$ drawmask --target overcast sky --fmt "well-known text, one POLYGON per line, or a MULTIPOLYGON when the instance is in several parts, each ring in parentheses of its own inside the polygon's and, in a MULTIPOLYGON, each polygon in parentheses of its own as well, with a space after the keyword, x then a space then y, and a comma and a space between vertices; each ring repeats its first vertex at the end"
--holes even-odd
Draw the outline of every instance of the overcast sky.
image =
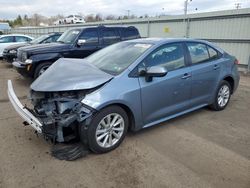
MULTIPOLYGON (((83 15, 100 13, 104 15, 112 14, 115 15, 123 15, 128 14, 126 10, 130 10, 130 14, 134 14, 138 16, 147 14, 151 16, 162 14, 167 14, 171 15, 178 14, 183 14, 184 4, 184 0, 0 0, 0 19, 11 19, 16 18, 18 14, 22 15, 26 14, 30 16, 35 13, 41 14, 45 16, 54 16, 58 14, 61 14, 65 16, 72 14, 82 13, 83 15)), ((241 8, 250 8, 250 0, 194 0, 189 3, 189 13, 221 10, 230 9, 235 9, 235 3, 240 3, 241 8), (199 9, 196 11, 195 9, 199 9)))

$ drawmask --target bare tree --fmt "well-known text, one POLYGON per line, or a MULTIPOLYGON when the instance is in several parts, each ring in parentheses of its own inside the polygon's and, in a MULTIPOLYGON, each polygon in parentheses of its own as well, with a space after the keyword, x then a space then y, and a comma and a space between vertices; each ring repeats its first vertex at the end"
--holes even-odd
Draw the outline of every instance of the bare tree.
POLYGON ((50 16, 52 17, 48 18, 48 23, 49 25, 53 25, 55 21, 59 20, 64 18, 64 16, 60 14, 59 14, 55 16, 50 16))
POLYGON ((95 16, 92 14, 87 15, 85 17, 85 21, 88 22, 94 22, 95 20, 95 16))
POLYGON ((84 14, 80 12, 79 12, 76 14, 82 17, 84 17, 84 14))
POLYGON ((105 19, 108 20, 115 20, 117 18, 115 16, 110 14, 111 15, 107 15, 105 19))
POLYGON ((42 23, 47 24, 48 22, 48 18, 39 14, 36 13, 32 15, 30 19, 29 24, 32 26, 39 26, 41 22, 42 23))
MULTIPOLYGON (((10 21, 6 20, 12 25, 10 26, 36 26, 45 25, 43 26, 49 25, 53 25, 55 21, 64 19, 64 15, 60 14, 56 15, 57 16, 46 17, 37 13, 36 13, 31 16, 29 18, 29 16, 25 14, 23 17, 19 16, 16 20, 12 21, 10 21)), ((89 14, 85 16, 83 16, 83 14, 79 12, 80 13, 76 13, 84 18, 86 22, 93 22, 107 20, 115 20, 132 19, 137 18, 137 16, 133 14, 128 17, 127 15, 121 15, 119 16, 111 14, 104 16, 103 15, 99 13, 95 14, 89 14)), ((143 16, 146 17, 148 17, 148 15, 143 16)))
POLYGON ((97 15, 96 13, 95 20, 96 21, 102 21, 103 19, 102 20, 102 16, 99 12, 97 15))
POLYGON ((130 19, 134 19, 138 17, 134 14, 133 14, 128 18, 130 19))
POLYGON ((36 26, 38 26, 40 22, 41 22, 40 17, 36 12, 32 17, 33 24, 36 26))

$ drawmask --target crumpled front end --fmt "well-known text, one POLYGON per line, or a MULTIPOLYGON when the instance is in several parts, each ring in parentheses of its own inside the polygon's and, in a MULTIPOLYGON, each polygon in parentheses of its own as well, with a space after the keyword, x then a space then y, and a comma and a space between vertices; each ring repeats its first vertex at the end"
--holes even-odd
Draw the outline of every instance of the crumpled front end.
POLYGON ((51 139, 52 141, 63 142, 78 138, 79 134, 79 125, 84 125, 90 122, 92 114, 96 111, 80 102, 87 93, 91 92, 91 90, 74 91, 52 92, 38 92, 31 90, 29 97, 34 107, 32 110, 27 108, 22 105, 18 99, 15 94, 10 80, 8 83, 8 92, 10 100, 13 106, 18 113, 25 121, 25 123, 31 125, 38 132, 43 134, 46 139, 51 139))
POLYGON ((43 126, 42 125, 42 130, 43 134, 52 139, 56 139, 58 142, 62 142, 70 140, 76 138, 79 134, 79 124, 81 124, 86 120, 93 114, 94 110, 88 107, 81 103, 81 99, 85 97, 86 91, 79 91, 57 92, 41 92, 31 91, 30 97, 32 102, 34 106, 34 112, 35 116, 39 118, 42 122, 43 126))

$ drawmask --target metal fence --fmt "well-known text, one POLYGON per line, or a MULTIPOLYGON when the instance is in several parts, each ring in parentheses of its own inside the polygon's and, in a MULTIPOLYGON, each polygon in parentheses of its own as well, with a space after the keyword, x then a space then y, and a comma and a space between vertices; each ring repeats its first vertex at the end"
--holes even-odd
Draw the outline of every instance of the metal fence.
POLYGON ((186 16, 182 15, 176 16, 164 16, 156 18, 150 18, 127 20, 106 21, 80 24, 73 24, 43 27, 16 28, 11 30, 11 33, 20 33, 30 35, 34 37, 53 32, 65 32, 67 29, 83 27, 99 25, 116 25, 135 26, 139 31, 142 37, 164 37, 169 38, 178 37, 186 37, 204 39, 213 42, 238 58, 243 67, 250 69, 250 8, 245 9, 231 10, 204 13, 192 14, 186 16))

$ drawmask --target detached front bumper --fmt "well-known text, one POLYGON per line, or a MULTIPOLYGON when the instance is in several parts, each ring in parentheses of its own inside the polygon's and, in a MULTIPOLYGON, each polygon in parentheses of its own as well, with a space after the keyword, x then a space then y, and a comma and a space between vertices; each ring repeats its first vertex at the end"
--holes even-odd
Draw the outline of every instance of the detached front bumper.
POLYGON ((39 133, 42 133, 42 124, 27 108, 23 106, 17 97, 14 91, 11 80, 8 80, 8 96, 11 103, 14 108, 19 115, 31 126, 39 133))

